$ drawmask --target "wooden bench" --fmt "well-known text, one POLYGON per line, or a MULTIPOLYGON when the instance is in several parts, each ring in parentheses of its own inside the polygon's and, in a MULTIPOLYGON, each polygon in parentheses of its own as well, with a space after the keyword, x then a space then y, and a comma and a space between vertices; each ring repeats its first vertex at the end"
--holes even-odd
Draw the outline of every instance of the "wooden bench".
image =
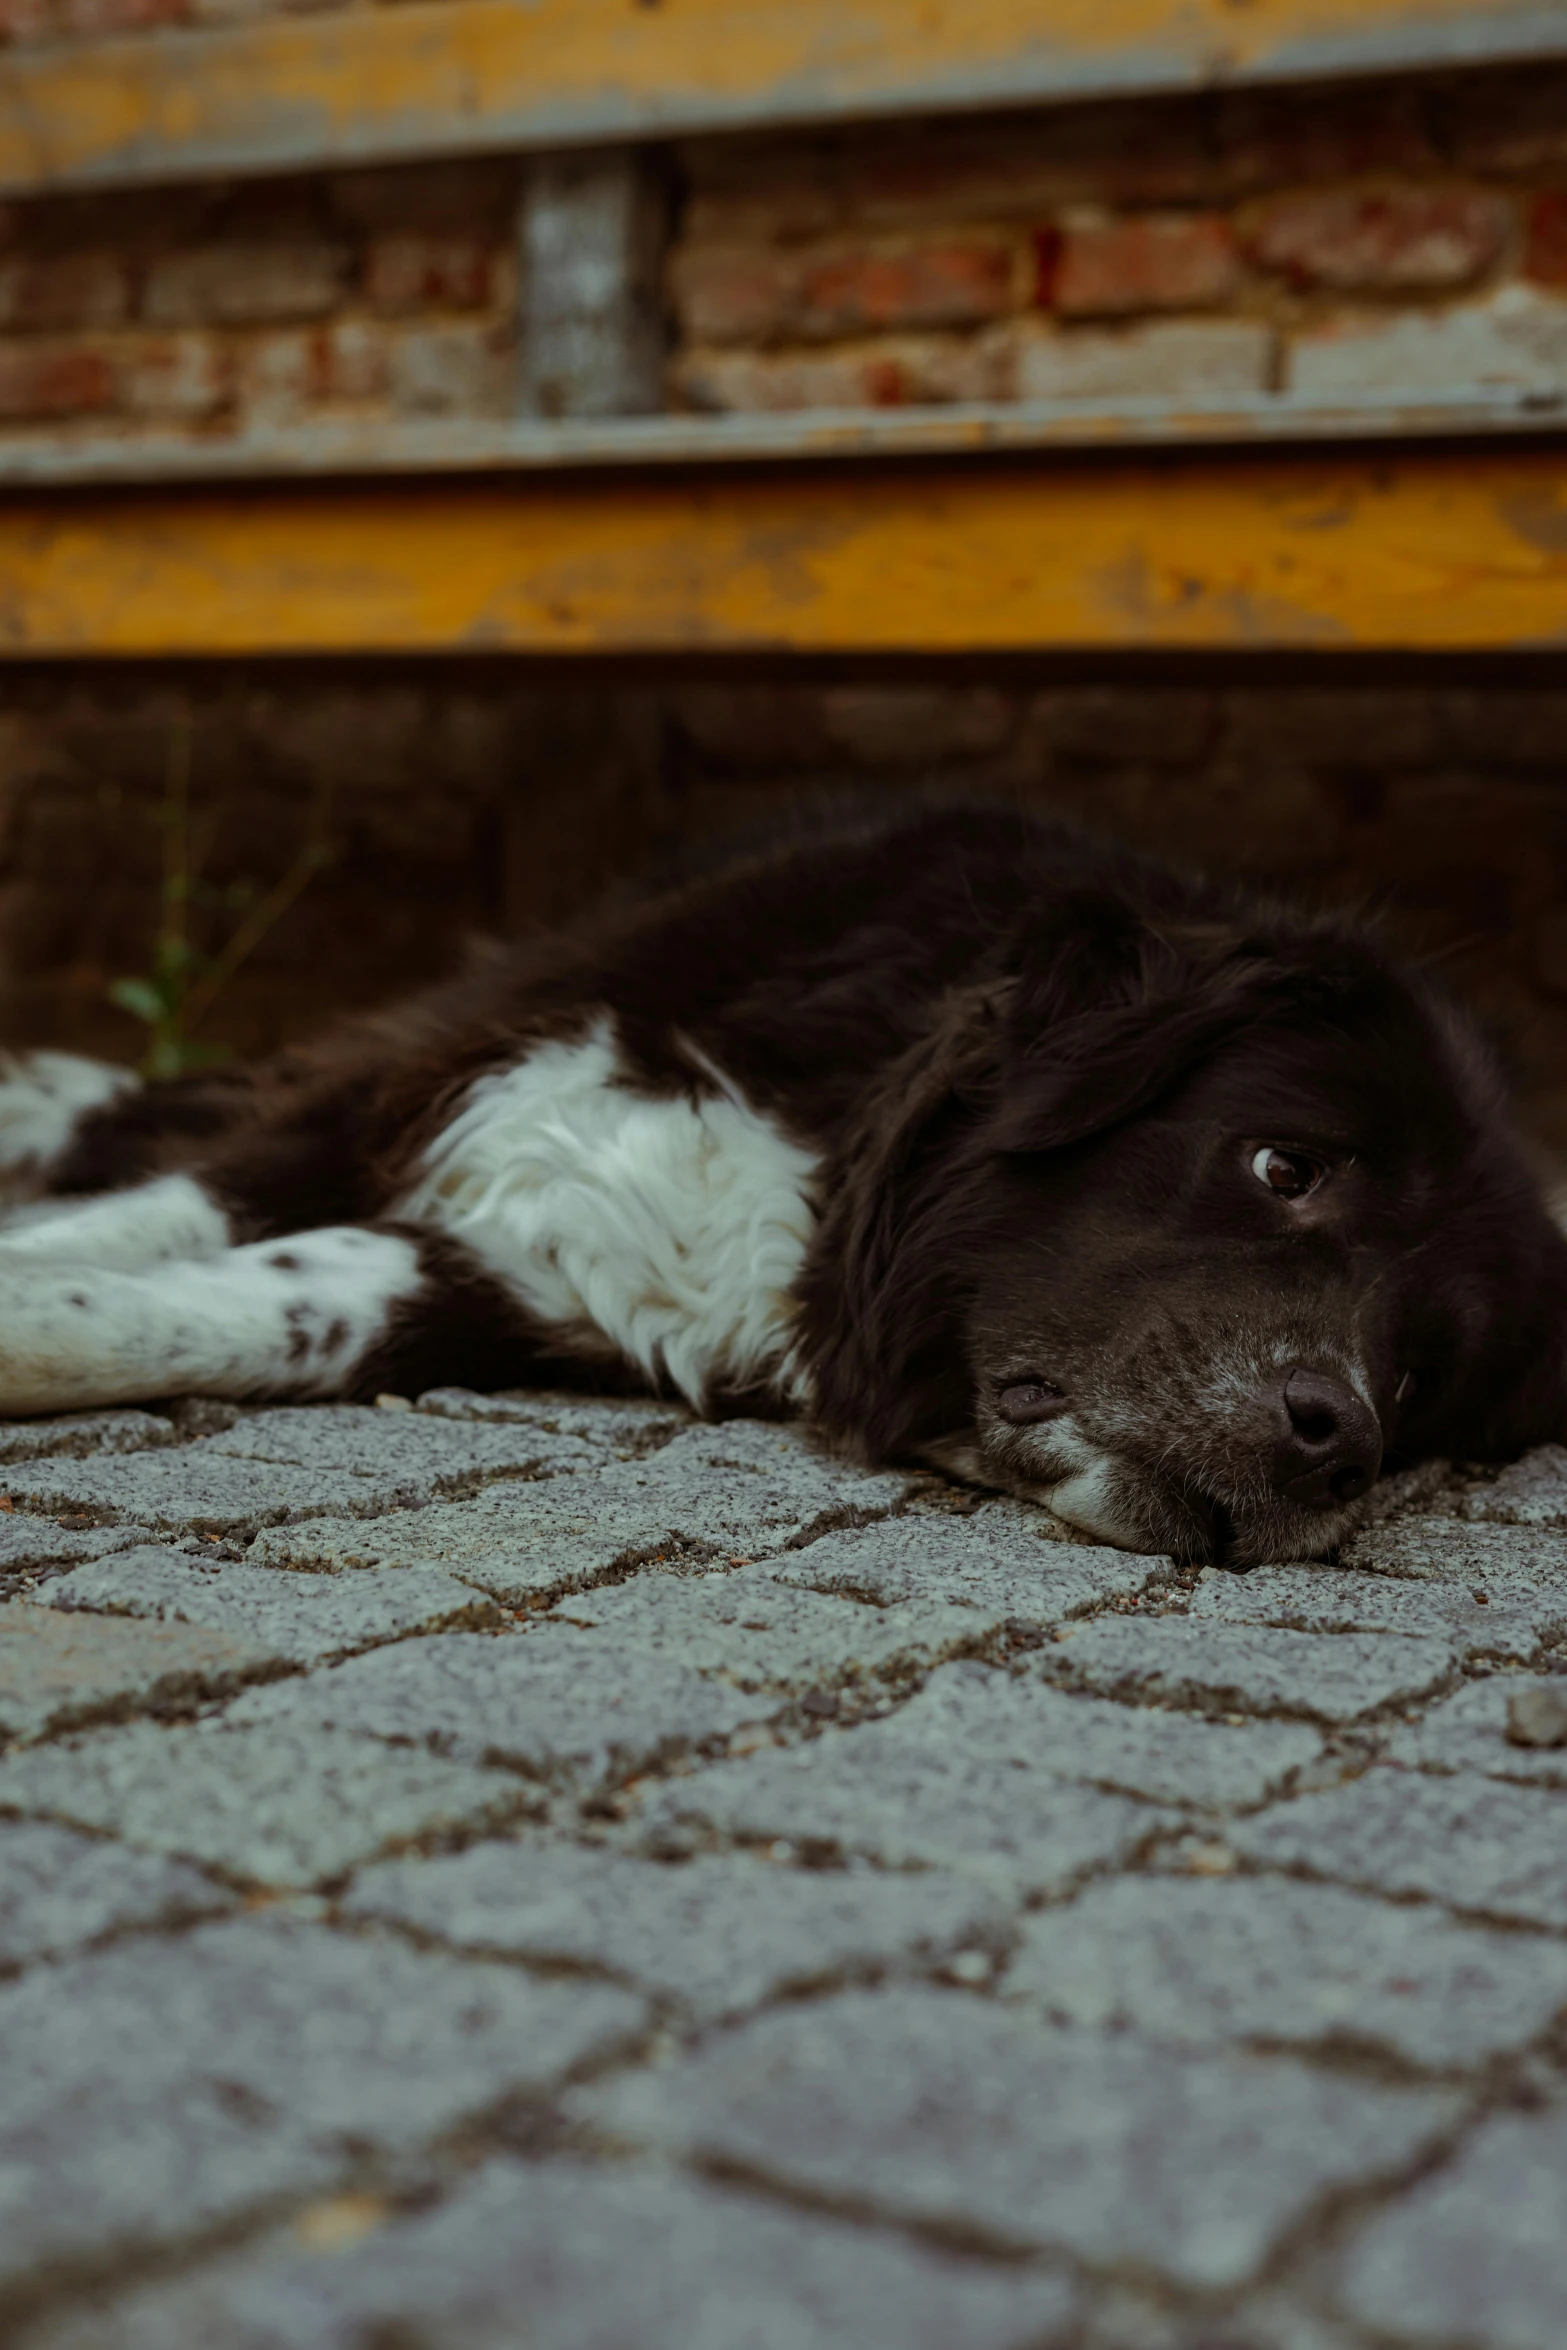
POLYGON ((0 64, 0 193, 111 186, 539 148, 1245 84, 1430 70, 1567 54, 1567 13, 1558 0, 918 0, 510 0, 413 0, 304 16, 279 15, 215 30, 169 31, 6 53, 0 64))
MULTIPOLYGON (((1270 397, 1207 412, 1159 402, 1098 411, 1018 407, 718 420, 613 413, 653 403, 634 344, 637 157, 600 143, 707 131, 1567 54, 1567 10, 1554 0, 1151 0, 798 0, 749 8, 727 0, 410 0, 410 4, 8 53, 0 61, 0 185, 23 194, 521 148, 539 149, 520 230, 564 202, 620 227, 622 276, 598 272, 595 381, 566 386, 564 421, 307 430, 258 442, 38 440, 0 458, 0 650, 13 658, 281 653, 996 653, 1038 649, 1546 653, 1567 643, 1567 446, 1551 432, 1567 396, 1415 397, 1343 412, 1270 397)), ((524 347, 537 358, 578 297, 541 265, 528 271, 524 347)))

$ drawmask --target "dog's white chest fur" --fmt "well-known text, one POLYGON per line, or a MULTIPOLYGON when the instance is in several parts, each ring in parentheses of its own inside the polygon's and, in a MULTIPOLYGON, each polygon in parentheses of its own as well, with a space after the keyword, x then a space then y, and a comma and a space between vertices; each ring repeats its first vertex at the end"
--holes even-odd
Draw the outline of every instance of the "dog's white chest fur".
POLYGON ((605 1019, 582 1040, 541 1045, 515 1068, 477 1080, 458 1114, 427 1153, 422 1177, 395 1212, 443 1230, 468 1248, 575 1351, 619 1354, 650 1378, 665 1377, 698 1406, 716 1389, 766 1383, 798 1401, 792 1289, 810 1237, 816 1160, 732 1089, 698 1100, 646 1097, 626 1086, 611 1026, 605 1019))

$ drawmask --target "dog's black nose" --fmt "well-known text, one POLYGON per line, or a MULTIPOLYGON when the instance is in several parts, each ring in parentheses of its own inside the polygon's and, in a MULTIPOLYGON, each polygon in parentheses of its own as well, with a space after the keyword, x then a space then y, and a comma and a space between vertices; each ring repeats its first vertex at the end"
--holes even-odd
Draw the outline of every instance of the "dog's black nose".
POLYGON ((1383 1443, 1377 1418, 1346 1381, 1331 1374, 1297 1365, 1285 1372, 1274 1389, 1278 1426, 1272 1461, 1272 1483, 1290 1502, 1307 1509, 1329 1509, 1359 1498, 1370 1488, 1380 1464, 1383 1443))

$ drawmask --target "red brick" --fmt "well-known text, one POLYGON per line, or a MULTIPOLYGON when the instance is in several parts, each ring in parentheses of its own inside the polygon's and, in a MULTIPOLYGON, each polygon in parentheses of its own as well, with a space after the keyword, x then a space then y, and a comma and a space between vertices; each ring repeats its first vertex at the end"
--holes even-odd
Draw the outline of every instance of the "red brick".
POLYGON ((1426 122, 1428 92, 1418 85, 1385 84, 1362 89, 1341 86, 1325 92, 1236 91, 1219 98, 1214 112, 1214 143, 1218 168, 1225 189, 1245 192, 1373 174, 1420 174, 1437 168, 1440 158, 1426 122))
POLYGON ((332 310, 341 295, 348 259, 342 248, 322 242, 236 241, 189 248, 159 257, 149 272, 145 301, 146 316, 155 323, 168 325, 279 320, 317 316, 332 310))
POLYGON ((1112 403, 1129 398, 1174 400, 1244 398, 1265 390, 1272 356, 1272 334, 1262 320, 1208 316, 1204 318, 1146 318, 1128 325, 1062 327, 1037 319, 997 332, 1011 336, 1011 369, 1005 395, 1031 400, 1112 403))
POLYGON ((114 347, 118 403, 131 416, 190 424, 208 419, 225 407, 231 397, 234 357, 232 350, 218 339, 201 333, 138 336, 114 347))
POLYGON ((1468 75, 1446 90, 1438 103, 1447 119, 1447 134, 1453 153, 1463 168, 1487 175, 1508 175, 1555 171, 1567 164, 1567 71, 1537 63, 1521 73, 1477 79, 1468 75))
POLYGON ((934 761, 982 757, 1002 749, 1015 730, 1018 714, 1016 699, 990 687, 921 687, 903 683, 895 685, 859 684, 826 687, 820 694, 821 725, 834 749, 847 753, 857 764, 873 768, 927 767, 934 761))
POLYGON ((669 279, 672 300, 686 338, 694 342, 739 342, 760 340, 776 330, 779 321, 791 307, 797 267, 794 256, 751 245, 704 245, 678 247, 670 258, 669 279))
POLYGON ((775 412, 830 408, 871 408, 993 399, 1007 396, 1012 364, 1007 325, 975 335, 936 335, 881 338, 824 349, 771 352, 710 348, 687 351, 673 369, 672 391, 685 405, 702 411, 775 412))
POLYGON ((1198 111, 1185 100, 1137 107, 1118 104, 996 120, 921 126, 879 142, 860 136, 848 143, 841 175, 843 217, 870 226, 915 227, 929 223, 1023 219, 1067 203, 1094 201, 1108 206, 1197 202, 1212 192, 1213 175, 1198 111))
POLYGON ((108 346, 76 342, 0 341, 0 417, 10 421, 62 419, 108 411, 115 402, 115 372, 108 346))
POLYGON ((784 140, 697 142, 679 150, 678 158, 686 191, 681 218, 682 233, 692 246, 712 244, 770 244, 824 237, 840 227, 844 218, 843 160, 837 142, 802 136, 784 140))
POLYGON ((510 413, 515 409, 515 356, 491 324, 483 321, 435 324, 405 331, 390 342, 387 361, 391 402, 398 412, 413 415, 492 415, 510 413))
POLYGON ((368 322, 350 319, 335 322, 320 332, 319 339, 324 375, 324 396, 331 401, 362 403, 385 398, 389 382, 389 342, 386 328, 368 322))
POLYGON ((1474 188, 1394 188, 1378 190, 1351 189, 1297 192, 1265 200, 1248 209, 1242 228, 1243 243, 1252 260, 1302 289, 1320 286, 1344 290, 1386 291, 1446 288, 1473 281, 1501 256, 1512 224, 1506 198, 1474 188))
POLYGON ((1567 287, 1567 192, 1557 191, 1538 196, 1529 214, 1524 266, 1526 274, 1540 283, 1567 287))
POLYGON ((981 324, 1017 308, 1027 284, 1027 252, 1022 238, 962 236, 905 246, 778 249, 739 246, 688 248, 677 256, 671 278, 686 332, 697 342, 824 340, 889 329, 981 324))
POLYGON ((244 422, 274 427, 286 425, 323 400, 327 376, 323 334, 317 329, 277 331, 252 337, 234 355, 235 395, 244 422))
POLYGON ((122 322, 129 313, 132 298, 128 271, 121 261, 107 253, 69 253, 51 256, 22 256, 0 263, 0 325, 25 331, 42 331, 109 326, 122 322))
POLYGON ((1068 316, 1105 316, 1213 307, 1227 300, 1241 274, 1227 220, 1217 214, 1148 214, 1098 223, 1065 223, 1054 268, 1042 289, 1055 309, 1068 316))
POLYGON ((979 324, 1017 308, 1023 246, 1016 240, 951 239, 901 251, 842 255, 807 272, 801 292, 800 331, 822 335, 979 324))
POLYGON ((1067 203, 1174 204, 1210 198, 1216 183, 1199 102, 1181 99, 1149 105, 1115 104, 999 118, 974 118, 754 142, 694 143, 680 155, 688 191, 684 229, 693 243, 789 244, 859 229, 908 232, 1028 221, 1067 203))
POLYGON ((11 44, 25 44, 56 37, 60 28, 60 13, 56 0, 0 0, 0 39, 11 44))
POLYGON ((318 327, 279 330, 250 337, 237 358, 236 397, 243 419, 252 424, 280 427, 307 413, 342 404, 362 405, 387 398, 391 343, 387 329, 377 323, 349 319, 318 327))
POLYGON ((371 168, 334 174, 326 189, 332 218, 351 234, 452 236, 501 241, 510 233, 516 209, 521 161, 516 157, 482 158, 371 168))
POLYGON ((471 237, 404 234, 374 239, 366 255, 364 289, 369 307, 383 313, 396 314, 430 310, 468 310, 482 307, 490 300, 493 252, 488 246, 471 237))

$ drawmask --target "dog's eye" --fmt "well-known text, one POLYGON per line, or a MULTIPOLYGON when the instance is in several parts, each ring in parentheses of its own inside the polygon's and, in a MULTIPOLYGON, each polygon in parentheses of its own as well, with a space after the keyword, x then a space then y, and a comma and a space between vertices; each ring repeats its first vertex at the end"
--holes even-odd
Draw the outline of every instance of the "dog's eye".
POLYGON ((1026 1425, 1056 1416, 1066 1408, 1067 1399, 1061 1390, 1046 1381, 1022 1381, 1007 1385, 1000 1393, 997 1406, 1000 1417, 1012 1425, 1026 1425))
POLYGON ((1316 1188, 1325 1171, 1322 1163, 1301 1153, 1265 1146, 1256 1151, 1250 1162, 1251 1171, 1256 1179, 1277 1195, 1289 1199, 1300 1199, 1316 1188))

